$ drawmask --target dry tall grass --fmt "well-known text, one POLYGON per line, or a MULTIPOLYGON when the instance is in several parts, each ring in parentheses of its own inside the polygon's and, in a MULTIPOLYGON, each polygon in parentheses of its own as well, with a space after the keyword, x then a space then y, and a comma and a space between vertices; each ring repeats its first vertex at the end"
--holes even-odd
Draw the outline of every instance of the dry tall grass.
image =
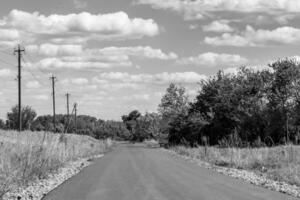
POLYGON ((181 146, 171 148, 179 154, 202 160, 215 165, 250 170, 261 173, 261 172, 267 174, 268 177, 274 180, 282 181, 300 186, 300 146, 287 145, 289 146, 281 146, 270 148, 227 148, 207 147, 189 148, 181 146))
POLYGON ((105 141, 100 141, 88 136, 74 135, 70 134, 63 136, 57 134, 38 132, 24 132, 20 133, 11 131, 0 131, 0 199, 7 192, 14 187, 26 185, 30 180, 45 178, 49 172, 52 172, 56 170, 66 162, 102 153, 107 150, 107 149, 110 144, 105 141))

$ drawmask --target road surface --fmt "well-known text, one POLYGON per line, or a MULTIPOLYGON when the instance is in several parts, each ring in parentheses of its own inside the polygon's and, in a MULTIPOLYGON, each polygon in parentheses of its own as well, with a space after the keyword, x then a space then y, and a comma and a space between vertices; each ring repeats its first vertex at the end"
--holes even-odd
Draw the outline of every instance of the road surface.
POLYGON ((186 161, 178 157, 171 156, 169 153, 157 148, 149 148, 138 145, 128 144, 117 147, 114 151, 107 154, 53 191, 46 196, 43 200, 288 200, 296 199, 289 196, 251 185, 244 182, 200 167, 195 164, 186 161))

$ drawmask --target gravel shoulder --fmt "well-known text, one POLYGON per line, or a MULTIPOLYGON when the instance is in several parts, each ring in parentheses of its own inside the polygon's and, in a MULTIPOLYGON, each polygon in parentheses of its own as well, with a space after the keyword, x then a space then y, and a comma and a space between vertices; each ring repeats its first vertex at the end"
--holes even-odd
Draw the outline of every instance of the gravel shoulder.
POLYGON ((173 156, 182 158, 190 162, 192 162, 198 165, 207 169, 210 169, 222 174, 226 175, 239 179, 257 186, 259 186, 275 191, 290 195, 294 197, 300 198, 300 188, 295 185, 288 184, 284 182, 275 181, 267 178, 265 174, 261 173, 262 174, 257 174, 253 172, 245 170, 243 170, 232 168, 216 166, 198 159, 183 155, 181 155, 171 150, 164 149, 168 152, 173 156))
POLYGON ((4 196, 3 200, 38 200, 42 199, 45 195, 51 191, 56 188, 64 182, 69 179, 73 176, 77 174, 84 168, 92 164, 94 159, 100 158, 104 155, 102 154, 99 155, 74 161, 68 163, 63 166, 65 167, 59 168, 57 172, 53 174, 49 174, 49 175, 46 179, 38 180, 37 180, 22 188, 17 188, 9 192, 4 196))

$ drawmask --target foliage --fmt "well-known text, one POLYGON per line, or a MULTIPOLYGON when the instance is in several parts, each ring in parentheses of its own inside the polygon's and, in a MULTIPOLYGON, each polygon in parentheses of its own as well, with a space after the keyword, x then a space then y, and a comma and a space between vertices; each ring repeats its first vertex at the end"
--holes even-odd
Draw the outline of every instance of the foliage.
POLYGON ((163 120, 167 121, 165 130, 169 135, 169 143, 190 145, 203 144, 203 138, 211 145, 230 144, 236 146, 255 146, 262 143, 269 145, 287 143, 292 141, 295 143, 299 142, 300 134, 300 66, 295 60, 289 59, 281 59, 269 65, 269 70, 256 71, 250 68, 242 67, 239 69, 237 74, 224 74, 221 70, 214 76, 200 83, 201 89, 193 102, 188 107, 183 88, 179 88, 173 84, 170 85, 159 107, 159 111, 162 116, 163 120))
MULTIPOLYGON (((30 129, 31 125, 32 125, 33 121, 37 115, 35 111, 30 106, 26 106, 21 108, 22 126, 22 130, 26 130, 30 129)), ((11 110, 11 112, 8 112, 7 115, 7 127, 10 129, 18 129, 19 125, 19 111, 18 106, 14 106, 11 110)))

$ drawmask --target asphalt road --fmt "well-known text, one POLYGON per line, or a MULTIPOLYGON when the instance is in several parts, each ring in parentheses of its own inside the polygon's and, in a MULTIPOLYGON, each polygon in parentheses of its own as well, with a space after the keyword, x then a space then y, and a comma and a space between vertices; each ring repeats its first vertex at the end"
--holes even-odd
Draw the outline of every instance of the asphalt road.
POLYGON ((186 161, 180 158, 172 156, 168 153, 158 148, 147 148, 140 145, 131 145, 122 145, 104 156, 75 176, 47 195, 43 200, 283 200, 296 199, 289 196, 251 185, 244 182, 200 167, 195 164, 186 161))

